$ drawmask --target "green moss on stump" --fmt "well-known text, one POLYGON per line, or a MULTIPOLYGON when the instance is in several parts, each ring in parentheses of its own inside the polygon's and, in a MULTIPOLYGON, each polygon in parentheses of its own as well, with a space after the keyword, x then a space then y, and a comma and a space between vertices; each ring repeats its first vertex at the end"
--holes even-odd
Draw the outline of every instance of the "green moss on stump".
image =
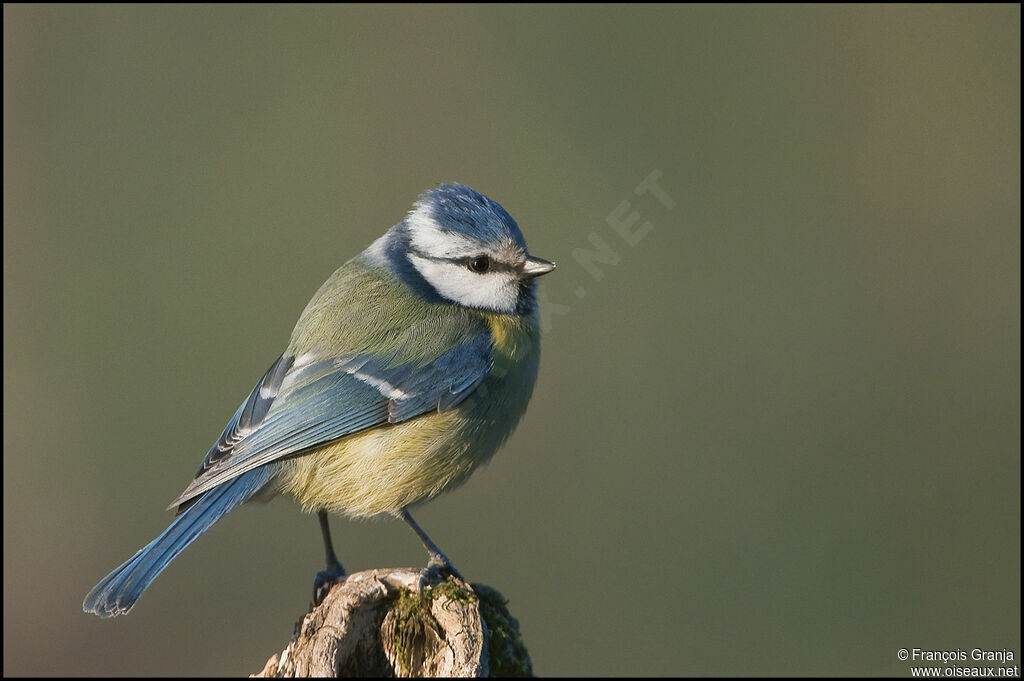
POLYGON ((444 643, 443 632, 431 613, 432 602, 438 595, 463 604, 479 603, 480 614, 486 626, 490 677, 532 677, 532 665, 516 619, 512 617, 507 608, 507 600, 497 591, 485 585, 475 583, 470 590, 450 576, 446 581, 432 587, 425 588, 422 595, 400 589, 384 625, 385 644, 400 676, 407 676, 411 673, 422 673, 424 661, 432 658, 444 643))
POLYGON ((474 583, 473 588, 480 602, 480 611, 489 633, 488 649, 489 655, 489 669, 491 677, 533 677, 532 666, 528 651, 520 633, 518 621, 512 617, 507 608, 507 600, 497 591, 485 585, 474 583))

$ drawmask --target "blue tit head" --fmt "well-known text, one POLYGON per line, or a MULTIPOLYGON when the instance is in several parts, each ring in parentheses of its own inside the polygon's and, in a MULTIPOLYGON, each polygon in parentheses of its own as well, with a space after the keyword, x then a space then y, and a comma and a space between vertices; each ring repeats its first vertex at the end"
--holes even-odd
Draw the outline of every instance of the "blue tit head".
POLYGON ((422 194, 406 218, 371 246, 365 254, 367 258, 392 270, 416 293, 433 302, 448 302, 492 312, 511 314, 528 314, 536 307, 534 278, 555 269, 554 263, 529 255, 524 238, 516 222, 498 203, 466 186, 455 184, 443 184, 422 194))

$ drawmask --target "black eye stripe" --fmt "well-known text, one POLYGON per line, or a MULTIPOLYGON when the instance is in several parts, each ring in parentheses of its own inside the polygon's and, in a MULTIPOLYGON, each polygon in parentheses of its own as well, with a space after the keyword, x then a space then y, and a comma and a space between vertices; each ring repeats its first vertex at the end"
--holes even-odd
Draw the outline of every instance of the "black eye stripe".
POLYGON ((480 258, 486 258, 488 261, 488 266, 485 272, 478 273, 506 272, 518 273, 520 267, 495 260, 493 257, 484 254, 455 258, 447 258, 429 255, 417 249, 409 247, 409 252, 421 258, 435 262, 440 262, 449 263, 461 266, 474 271, 470 266, 471 262, 480 258))
POLYGON ((474 272, 481 274, 495 272, 517 272, 518 268, 512 265, 498 261, 486 255, 479 255, 470 257, 451 259, 446 259, 446 261, 462 265, 474 272), (474 262, 485 258, 487 262, 486 268, 479 270, 474 268, 474 262))

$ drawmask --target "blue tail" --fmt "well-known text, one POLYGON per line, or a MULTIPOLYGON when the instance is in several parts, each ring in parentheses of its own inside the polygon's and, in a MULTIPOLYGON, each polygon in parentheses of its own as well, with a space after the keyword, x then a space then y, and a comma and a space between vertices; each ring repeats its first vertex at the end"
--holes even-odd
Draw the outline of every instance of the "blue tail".
POLYGON ((83 603, 83 610, 101 617, 110 617, 127 613, 150 584, 170 562, 204 532, 226 514, 250 498, 271 479, 276 471, 274 466, 260 466, 207 492, 172 522, 164 532, 98 583, 88 594, 83 603))

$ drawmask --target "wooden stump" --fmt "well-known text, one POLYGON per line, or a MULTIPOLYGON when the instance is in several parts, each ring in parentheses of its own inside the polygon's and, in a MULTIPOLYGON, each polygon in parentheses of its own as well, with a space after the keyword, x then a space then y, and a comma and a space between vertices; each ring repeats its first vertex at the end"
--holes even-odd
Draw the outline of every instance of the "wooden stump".
POLYGON ((352 574, 332 588, 329 594, 296 625, 296 634, 282 652, 271 657, 257 677, 345 677, 354 676, 443 677, 532 676, 531 663, 516 622, 507 611, 504 598, 495 590, 477 583, 472 586, 452 576, 428 583, 419 594, 420 570, 408 568, 370 570, 352 574))

